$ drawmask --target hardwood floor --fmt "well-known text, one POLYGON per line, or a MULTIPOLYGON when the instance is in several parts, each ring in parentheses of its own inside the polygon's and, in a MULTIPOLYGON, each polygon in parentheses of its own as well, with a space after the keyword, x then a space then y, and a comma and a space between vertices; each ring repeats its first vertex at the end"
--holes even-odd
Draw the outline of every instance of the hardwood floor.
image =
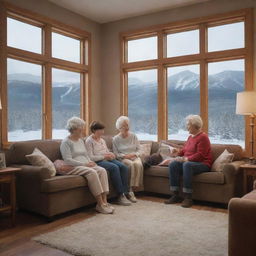
MULTIPOLYGON (((61 215, 52 222, 48 223, 44 217, 25 212, 17 212, 17 222, 16 227, 11 228, 10 218, 6 216, 0 218, 0 255, 3 256, 51 256, 66 256, 71 254, 42 245, 31 240, 32 237, 43 233, 55 230, 68 225, 73 224, 96 215, 94 208, 85 208, 76 210, 72 212, 61 215)), ((221 205, 205 203, 197 203, 193 207, 194 209, 201 210, 206 210, 227 213, 227 209, 221 205)), ((158 196, 146 195, 139 195, 138 199, 152 201, 162 203, 167 198, 158 196)))

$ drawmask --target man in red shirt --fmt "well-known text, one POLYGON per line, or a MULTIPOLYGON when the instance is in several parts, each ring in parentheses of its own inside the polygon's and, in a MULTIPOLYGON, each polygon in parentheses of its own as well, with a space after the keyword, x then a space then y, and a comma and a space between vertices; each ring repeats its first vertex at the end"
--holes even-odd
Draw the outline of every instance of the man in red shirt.
POLYGON ((178 156, 177 161, 172 161, 169 165, 170 188, 173 193, 172 197, 165 201, 166 204, 172 204, 177 203, 182 201, 182 207, 190 207, 193 205, 192 196, 193 189, 192 188, 192 179, 194 175, 210 171, 212 163, 212 158, 210 141, 207 134, 201 131, 203 123, 201 117, 197 115, 188 115, 186 119, 187 128, 190 134, 187 141, 184 146, 181 150, 177 149, 176 148, 174 153, 178 156), (183 184, 184 200, 179 196, 180 176, 183 176, 183 184))

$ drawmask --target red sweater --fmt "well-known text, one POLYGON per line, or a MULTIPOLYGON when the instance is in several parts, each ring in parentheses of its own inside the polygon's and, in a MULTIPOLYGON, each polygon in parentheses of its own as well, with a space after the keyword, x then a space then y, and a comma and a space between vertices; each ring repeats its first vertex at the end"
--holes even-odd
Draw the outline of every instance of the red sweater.
POLYGON ((212 158, 210 141, 208 137, 208 135, 203 132, 200 132, 199 134, 194 137, 192 137, 192 135, 189 136, 187 141, 182 149, 179 154, 179 156, 184 156, 188 158, 188 161, 197 162, 201 162, 205 164, 211 168, 212 162, 212 158))

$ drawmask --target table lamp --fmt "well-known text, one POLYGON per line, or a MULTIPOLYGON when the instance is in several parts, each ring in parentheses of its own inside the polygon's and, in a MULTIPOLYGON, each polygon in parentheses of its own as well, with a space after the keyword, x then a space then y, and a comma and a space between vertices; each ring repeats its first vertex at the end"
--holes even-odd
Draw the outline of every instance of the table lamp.
POLYGON ((254 153, 254 121, 256 114, 256 91, 243 91, 245 92, 241 92, 237 93, 236 108, 236 114, 244 115, 246 116, 250 116, 250 125, 251 131, 250 144, 251 148, 250 161, 251 164, 255 164, 254 153))

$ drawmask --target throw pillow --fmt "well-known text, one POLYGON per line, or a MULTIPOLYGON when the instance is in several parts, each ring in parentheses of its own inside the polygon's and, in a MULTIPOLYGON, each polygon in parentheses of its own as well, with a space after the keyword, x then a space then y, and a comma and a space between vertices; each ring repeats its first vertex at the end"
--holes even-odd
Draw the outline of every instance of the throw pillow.
POLYGON ((233 158, 234 158, 234 154, 227 151, 227 149, 225 149, 221 155, 215 160, 212 166, 211 171, 223 171, 224 165, 228 163, 232 162, 233 158))
POLYGON ((30 163, 34 166, 41 166, 46 167, 49 171, 51 176, 55 176, 56 174, 56 170, 54 165, 50 159, 42 153, 39 149, 35 148, 31 155, 26 155, 26 157, 30 163))
POLYGON ((55 169, 56 167, 57 174, 61 175, 65 175, 73 169, 74 169, 74 166, 68 165, 62 160, 58 159, 59 160, 55 160, 54 163, 55 169))

